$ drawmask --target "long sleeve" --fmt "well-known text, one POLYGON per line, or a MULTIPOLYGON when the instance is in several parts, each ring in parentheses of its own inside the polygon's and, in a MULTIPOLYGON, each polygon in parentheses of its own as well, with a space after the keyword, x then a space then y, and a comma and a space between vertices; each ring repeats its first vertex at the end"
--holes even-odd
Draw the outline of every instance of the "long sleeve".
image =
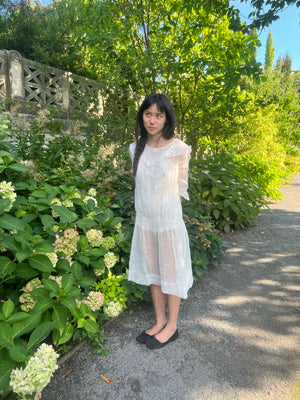
POLYGON ((189 163, 191 150, 189 146, 187 150, 183 155, 179 156, 178 164, 179 168, 178 179, 179 189, 180 195, 186 199, 187 200, 189 200, 188 189, 188 181, 189 163))

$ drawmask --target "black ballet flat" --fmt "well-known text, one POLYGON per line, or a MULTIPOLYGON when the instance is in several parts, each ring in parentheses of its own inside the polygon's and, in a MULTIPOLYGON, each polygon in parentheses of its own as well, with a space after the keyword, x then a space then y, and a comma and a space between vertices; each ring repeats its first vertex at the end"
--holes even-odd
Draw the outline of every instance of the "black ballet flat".
POLYGON ((147 340, 153 337, 153 336, 146 333, 146 330, 141 333, 141 334, 136 337, 136 340, 141 344, 145 344, 147 340))
POLYGON ((174 334, 165 342, 160 342, 153 336, 148 335, 149 337, 146 341, 146 346, 150 349, 159 349, 176 340, 179 338, 179 334, 177 329, 174 334))

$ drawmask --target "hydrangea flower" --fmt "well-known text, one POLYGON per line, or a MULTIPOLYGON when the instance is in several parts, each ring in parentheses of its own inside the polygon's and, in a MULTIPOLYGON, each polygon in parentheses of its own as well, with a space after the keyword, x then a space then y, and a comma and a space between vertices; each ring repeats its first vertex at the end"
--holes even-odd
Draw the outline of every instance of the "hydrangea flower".
POLYGON ((23 399, 28 395, 36 394, 40 394, 45 387, 50 381, 54 371, 58 368, 57 363, 58 354, 54 351, 53 346, 43 343, 35 353, 29 360, 27 365, 23 370, 22 368, 12 369, 10 376, 10 385, 13 389, 13 391, 23 399))
POLYGON ((109 250, 115 247, 115 241, 112 236, 108 236, 103 239, 102 246, 107 250, 109 250))
POLYGON ((96 197, 97 193, 96 189, 92 188, 90 190, 89 188, 88 194, 89 196, 96 197))
POLYGON ((119 315, 122 309, 121 305, 117 302, 110 301, 104 308, 104 313, 108 316, 112 318, 113 317, 115 317, 119 315))
POLYGON ((6 199, 7 197, 9 199, 11 203, 3 210, 5 211, 9 211, 12 207, 16 197, 18 197, 17 196, 14 190, 14 187, 11 182, 2 181, 0 184, 0 197, 2 197, 2 199, 6 199))
POLYGON ((57 254, 53 252, 54 253, 42 253, 45 255, 49 258, 54 268, 55 268, 58 260, 58 258, 57 254))
POLYGON ((77 252, 77 244, 80 238, 79 233, 74 229, 69 229, 64 231, 64 235, 61 237, 59 235, 55 235, 56 239, 55 243, 53 244, 56 253, 63 253, 63 256, 68 259, 76 252, 77 252))
POLYGON ((96 269, 95 267, 94 272, 95 276, 98 277, 102 275, 103 275, 103 270, 101 269, 96 269))
POLYGON ((42 282, 37 278, 35 278, 30 281, 20 290, 24 292, 19 298, 19 300, 21 304, 21 309, 26 312, 30 311, 35 306, 36 302, 35 298, 33 297, 32 297, 31 293, 34 289, 38 288, 43 287, 42 282))
POLYGON ((90 230, 86 232, 86 236, 88 239, 89 244, 93 247, 98 247, 102 244, 103 240, 103 234, 101 230, 91 229, 90 230))
POLYGON ((89 295, 87 297, 87 304, 91 310, 91 311, 95 311, 101 309, 99 308, 103 305, 104 299, 103 293, 95 291, 90 291, 89 295))
POLYGON ((117 258, 113 252, 108 252, 104 257, 104 262, 107 268, 109 269, 113 267, 116 263, 117 262, 117 258))
POLYGON ((90 199, 94 201, 96 207, 98 204, 96 198, 95 198, 92 196, 85 196, 83 200, 86 204, 90 199))
MULTIPOLYGON (((53 205, 51 206, 56 205, 61 206, 62 204, 62 203, 59 199, 55 198, 51 201, 50 205, 53 205)), ((51 212, 53 217, 55 218, 59 217, 59 216, 52 208, 51 212)))
POLYGON ((66 207, 73 207, 74 204, 73 203, 70 199, 66 199, 62 201, 62 205, 64 205, 66 207))

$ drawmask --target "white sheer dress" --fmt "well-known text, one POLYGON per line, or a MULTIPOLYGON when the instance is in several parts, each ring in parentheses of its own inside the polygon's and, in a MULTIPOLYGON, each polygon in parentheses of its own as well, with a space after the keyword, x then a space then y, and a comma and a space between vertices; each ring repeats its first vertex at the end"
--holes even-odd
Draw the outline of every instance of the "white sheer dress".
MULTIPOLYGON (((135 193, 135 201, 136 219, 131 248, 128 279, 142 285, 149 285, 153 284, 161 286, 163 293, 177 296, 181 298, 187 298, 187 293, 193 283, 193 279, 188 234, 183 220, 180 195, 188 200, 188 171, 191 148, 180 140, 176 139, 167 145, 160 148, 151 148, 147 144, 139 160, 136 178, 135 193)), ((129 150, 132 161, 133 160, 136 142, 130 144, 129 150)))

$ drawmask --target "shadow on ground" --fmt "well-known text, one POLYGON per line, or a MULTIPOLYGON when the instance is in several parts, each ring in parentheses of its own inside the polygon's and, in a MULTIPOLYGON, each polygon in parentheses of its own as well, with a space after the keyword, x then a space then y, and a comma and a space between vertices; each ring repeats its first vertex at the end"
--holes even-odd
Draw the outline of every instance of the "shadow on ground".
MULTIPOLYGON (((43 392, 42 400, 107 400, 267 400, 288 400, 292 384, 296 379, 299 368, 300 262, 300 204, 294 202, 293 207, 289 208, 290 198, 261 212, 257 226, 227 235, 225 242, 227 249, 224 259, 218 267, 212 267, 208 274, 195 283, 187 300, 183 301, 180 314, 180 339, 158 351, 149 350, 135 341, 135 336, 142 330, 149 327, 153 321, 152 307, 144 304, 126 311, 106 328, 105 333, 110 350, 107 357, 95 356, 87 344, 57 371, 53 379, 43 392), (109 385, 101 379, 100 374, 110 377, 116 383, 109 385)), ((300 199, 299 177, 294 187, 285 190, 300 199)))

